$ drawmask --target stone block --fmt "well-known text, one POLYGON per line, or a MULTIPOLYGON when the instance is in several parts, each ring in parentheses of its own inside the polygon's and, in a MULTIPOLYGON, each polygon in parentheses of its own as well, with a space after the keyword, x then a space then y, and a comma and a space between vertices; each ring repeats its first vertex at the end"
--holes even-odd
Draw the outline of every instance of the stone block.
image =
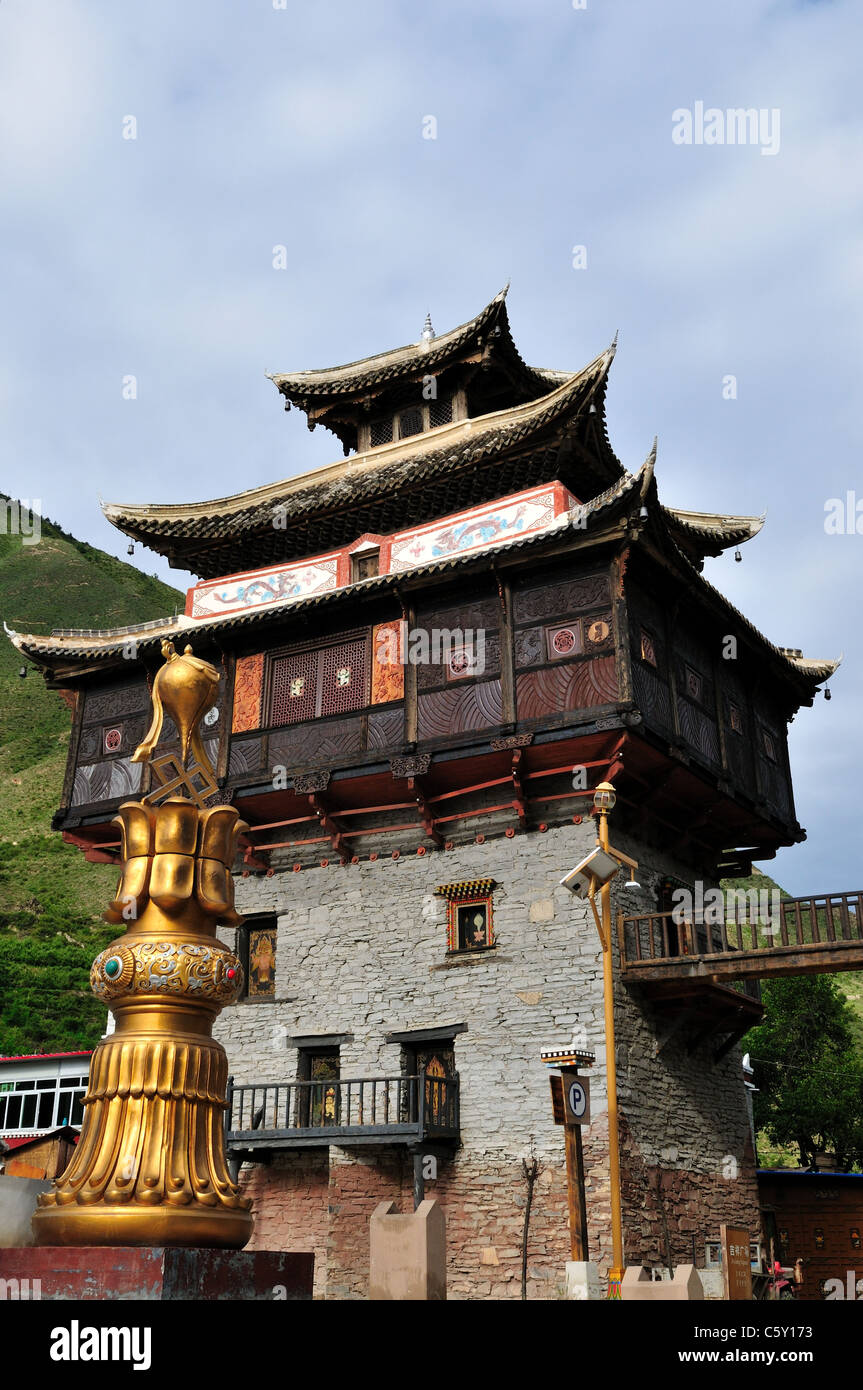
POLYGON ((679 1265, 674 1269, 673 1277, 654 1280, 649 1269, 642 1266, 631 1266, 626 1269, 621 1286, 621 1297, 623 1301, 703 1301, 704 1293, 700 1277, 694 1265, 679 1265))

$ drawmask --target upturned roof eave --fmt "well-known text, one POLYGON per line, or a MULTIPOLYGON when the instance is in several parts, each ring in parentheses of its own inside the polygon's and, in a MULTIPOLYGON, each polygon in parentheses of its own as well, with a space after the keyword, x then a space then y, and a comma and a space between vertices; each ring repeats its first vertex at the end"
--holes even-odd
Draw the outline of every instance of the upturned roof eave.
MULTIPOLYGON (((618 515, 637 503, 643 491, 644 468, 636 474, 626 473, 618 482, 587 504, 575 507, 540 532, 401 571, 375 577, 319 594, 205 621, 195 620, 183 615, 167 620, 157 629, 138 634, 136 648, 140 656, 158 652, 162 641, 176 637, 209 639, 232 630, 282 621, 292 614, 344 602, 363 594, 387 593, 450 572, 482 566, 495 559, 505 560, 519 550, 558 546, 566 537, 573 537, 576 550, 581 540, 594 545, 609 539, 605 532, 618 515)), ((119 656, 130 641, 130 629, 91 635, 90 644, 76 643, 72 637, 48 637, 5 629, 15 648, 40 668, 53 668, 59 659, 99 662, 119 656)))
POLYGON ((714 609, 720 609, 742 625, 748 638, 772 660, 778 663, 784 674, 792 679, 805 694, 804 700, 810 704, 819 685, 837 670, 843 659, 809 658, 792 654, 795 650, 774 644, 719 590, 707 580, 676 536, 665 515, 669 511, 659 501, 654 479, 648 490, 648 500, 653 504, 652 511, 639 537, 642 547, 666 568, 675 571, 684 582, 701 589, 714 609), (657 516, 661 519, 662 541, 655 531, 657 516))
POLYGON ((508 361, 526 381, 540 390, 552 388, 557 380, 568 375, 528 366, 518 351, 512 336, 505 304, 507 285, 474 317, 453 329, 429 339, 421 337, 418 341, 337 366, 299 371, 267 374, 279 391, 287 400, 301 408, 325 408, 327 403, 365 394, 371 389, 383 389, 400 381, 427 374, 430 369, 440 373, 482 342, 486 334, 497 331, 508 361))
POLYGON ((716 513, 703 513, 678 508, 662 507, 671 530, 677 531, 686 543, 703 557, 716 556, 732 546, 742 544, 756 536, 762 530, 766 517, 766 512, 760 516, 750 516, 716 513))
POLYGON ((505 431, 535 425, 537 434, 565 416, 570 406, 575 410, 578 393, 584 387, 587 398, 577 408, 588 407, 594 394, 599 402, 597 413, 604 413, 604 383, 614 355, 613 347, 607 349, 580 371, 572 375, 541 398, 486 415, 453 422, 406 441, 396 441, 278 482, 201 503, 163 504, 101 503, 104 517, 120 531, 162 553, 166 547, 151 543, 162 538, 178 540, 218 536, 218 530, 201 531, 207 523, 216 528, 240 521, 253 523, 254 514, 303 496, 319 496, 328 486, 374 478, 388 466, 421 466, 452 445, 454 450, 467 447, 481 459, 483 446, 505 441, 505 431))

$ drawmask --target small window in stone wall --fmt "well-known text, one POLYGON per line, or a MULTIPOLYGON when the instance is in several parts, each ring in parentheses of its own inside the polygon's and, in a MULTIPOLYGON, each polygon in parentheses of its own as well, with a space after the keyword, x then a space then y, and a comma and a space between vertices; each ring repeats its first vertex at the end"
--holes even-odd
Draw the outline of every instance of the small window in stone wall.
POLYGON ((439 886, 435 891, 447 901, 447 948, 450 953, 462 953, 467 954, 488 949, 495 945, 492 896, 496 881, 489 879, 458 882, 439 886))
POLYGON ((243 965, 246 983, 245 998, 259 1002, 272 1002, 275 998, 277 938, 277 925, 274 915, 248 920, 238 928, 237 951, 243 965))

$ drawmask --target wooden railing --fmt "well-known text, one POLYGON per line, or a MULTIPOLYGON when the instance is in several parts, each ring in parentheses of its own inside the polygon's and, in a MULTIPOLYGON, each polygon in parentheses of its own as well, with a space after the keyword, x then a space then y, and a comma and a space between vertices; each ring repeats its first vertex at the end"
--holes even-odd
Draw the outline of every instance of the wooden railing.
POLYGON ((459 1076, 442 1078, 422 1074, 412 1075, 237 1085, 229 1083, 225 1124, 228 1147, 260 1146, 261 1141, 293 1143, 366 1142, 386 1138, 418 1142, 428 1138, 457 1139, 459 1132, 459 1076))
POLYGON ((717 921, 708 909, 685 916, 678 911, 617 918, 622 971, 630 975, 635 972, 647 979, 652 966, 663 967, 663 974, 670 977, 676 963, 684 973, 697 959, 710 974, 714 965, 722 975, 801 973, 807 971, 863 968, 863 891, 778 900, 775 915, 769 909, 760 913, 754 901, 741 899, 742 890, 733 902, 727 894, 724 913, 717 921))

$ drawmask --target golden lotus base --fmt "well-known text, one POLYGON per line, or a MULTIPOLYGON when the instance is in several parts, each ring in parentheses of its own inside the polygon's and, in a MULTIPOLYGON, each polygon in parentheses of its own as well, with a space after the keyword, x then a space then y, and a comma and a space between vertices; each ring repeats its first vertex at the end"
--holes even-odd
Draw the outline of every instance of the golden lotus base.
POLYGON ((242 1249, 251 1237, 253 1226, 251 1210, 240 1210, 103 1204, 88 1206, 74 1204, 37 1208, 32 1219, 32 1228, 36 1246, 149 1246, 242 1249))

